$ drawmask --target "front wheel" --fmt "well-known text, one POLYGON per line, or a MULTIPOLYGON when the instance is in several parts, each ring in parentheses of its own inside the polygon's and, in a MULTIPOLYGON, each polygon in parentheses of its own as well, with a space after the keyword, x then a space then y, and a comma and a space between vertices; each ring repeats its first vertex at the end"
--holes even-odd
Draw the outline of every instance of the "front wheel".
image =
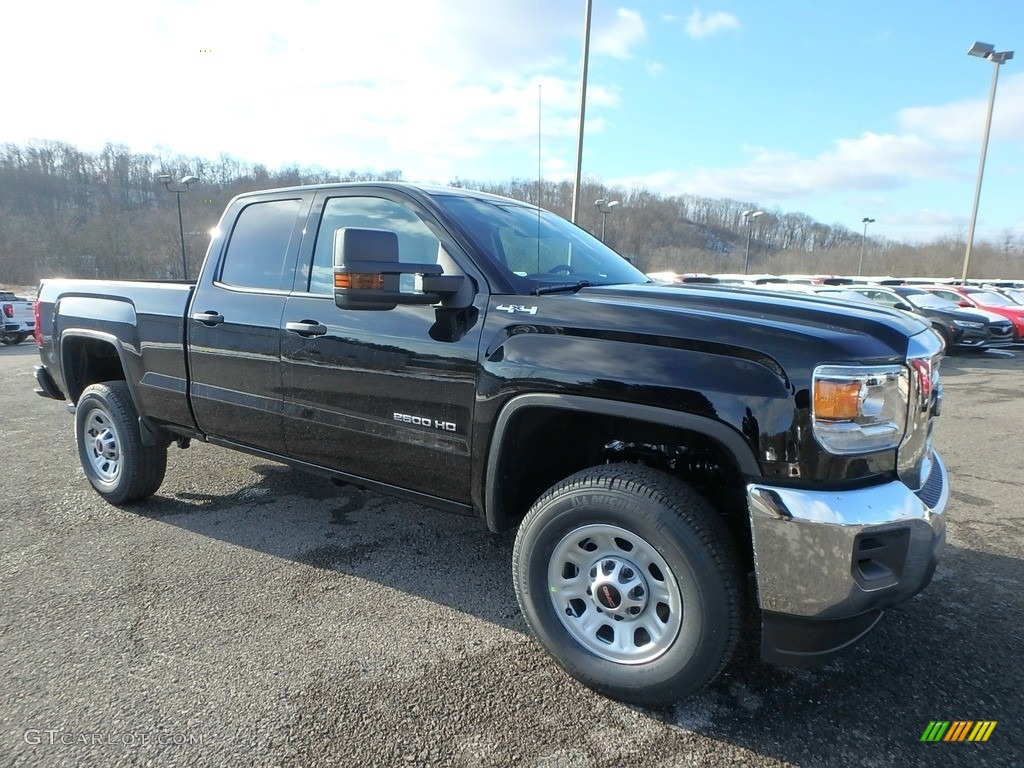
POLYGON ((167 448, 165 444, 149 446, 142 443, 136 410, 126 383, 122 381, 111 381, 89 386, 78 401, 76 412, 76 434, 80 461, 88 479, 98 493, 111 504, 119 505, 147 497, 156 492, 163 480, 166 470, 167 448))
POLYGON ((599 693, 631 703, 652 706, 672 703, 706 686, 726 665, 737 643, 740 625, 740 577, 735 548, 723 521, 705 499, 687 485, 657 470, 637 465, 609 465, 581 471, 550 489, 529 511, 517 535, 513 558, 513 576, 520 606, 531 631, 567 672, 599 693))

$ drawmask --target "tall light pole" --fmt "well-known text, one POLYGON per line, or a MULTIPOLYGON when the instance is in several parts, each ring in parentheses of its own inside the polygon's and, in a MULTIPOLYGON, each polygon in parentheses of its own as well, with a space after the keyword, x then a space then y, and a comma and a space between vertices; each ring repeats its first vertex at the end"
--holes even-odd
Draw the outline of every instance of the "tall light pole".
POLYGON ((1013 51, 996 52, 993 45, 976 41, 969 50, 968 55, 986 59, 992 62, 994 66, 981 152, 975 192, 964 261, 961 283, 966 283, 975 230, 985 163, 1000 65, 1013 58, 1013 51))
POLYGON ((571 223, 577 223, 578 218, 581 189, 583 146, 588 69, 591 23, 592 0, 586 0, 584 27, 584 44, 581 81, 577 152, 576 165, 573 190, 571 217, 571 223))
POLYGON ((763 215, 765 212, 758 210, 746 210, 741 213, 747 227, 747 234, 743 274, 748 274, 751 236, 753 219, 763 215))
POLYGON ((595 204, 602 215, 602 220, 601 241, 605 243, 606 227, 606 222, 608 214, 616 207, 620 205, 620 201, 614 200, 611 201, 604 198, 596 200, 595 204))
POLYGON ((171 189, 172 176, 165 174, 161 174, 158 178, 169 192, 175 193, 177 198, 177 207, 179 223, 179 229, 181 249, 181 255, 184 279, 188 281, 188 272, 184 236, 181 203, 181 194, 188 190, 190 184, 199 181, 198 177, 189 175, 182 178, 178 183, 182 188, 171 189))
POLYGON ((857 275, 862 276, 866 237, 866 232, 868 224, 875 222, 875 219, 866 217, 862 219, 863 228, 862 241, 860 252, 860 256, 857 275))

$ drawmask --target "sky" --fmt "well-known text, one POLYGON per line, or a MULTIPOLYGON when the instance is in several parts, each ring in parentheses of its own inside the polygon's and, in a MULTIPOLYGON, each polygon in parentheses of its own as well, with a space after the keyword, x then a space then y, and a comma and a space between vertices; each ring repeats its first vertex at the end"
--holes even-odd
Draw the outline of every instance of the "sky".
MULTIPOLYGON (((0 33, 0 144, 62 141, 93 152, 112 142, 139 152, 219 158, 222 154, 275 169, 291 165, 346 171, 401 171, 405 179, 436 182, 524 179, 571 180, 575 171, 586 0, 292 0, 272 3, 223 0, 93 0, 86 2, 13 0, 5 6, 0 33)), ((975 237, 997 243, 1024 236, 1024 6, 1022 0, 703 0, 593 0, 583 159, 583 176, 629 192, 728 198, 769 212, 799 213, 861 233, 862 218, 873 218, 868 236, 915 242, 967 235, 995 64, 966 54, 976 40, 1019 54, 1000 68, 975 237)))

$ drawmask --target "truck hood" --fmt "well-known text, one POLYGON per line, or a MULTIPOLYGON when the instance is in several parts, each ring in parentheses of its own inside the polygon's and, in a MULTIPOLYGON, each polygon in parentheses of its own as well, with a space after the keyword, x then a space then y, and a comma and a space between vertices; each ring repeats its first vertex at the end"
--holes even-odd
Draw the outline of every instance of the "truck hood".
POLYGON ((784 369, 803 368, 812 360, 818 363, 860 361, 867 362, 897 361, 905 359, 910 336, 929 331, 930 324, 922 318, 866 303, 854 303, 817 296, 744 287, 695 285, 666 286, 650 284, 643 285, 596 286, 584 288, 568 301, 587 313, 581 324, 600 336, 601 331, 676 339, 699 345, 707 352, 721 346, 723 354, 774 358, 784 369))

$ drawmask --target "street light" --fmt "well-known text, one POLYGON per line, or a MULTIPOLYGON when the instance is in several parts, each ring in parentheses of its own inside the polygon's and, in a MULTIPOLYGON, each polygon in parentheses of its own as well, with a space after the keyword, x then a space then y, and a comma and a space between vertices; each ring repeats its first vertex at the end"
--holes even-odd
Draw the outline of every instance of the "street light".
POLYGON ((764 214, 762 210, 746 210, 741 213, 747 227, 747 235, 743 273, 748 275, 749 257, 752 228, 752 220, 764 214))
POLYGON ((181 194, 186 191, 191 183, 198 182, 199 178, 191 175, 183 177, 177 184, 184 186, 179 189, 171 189, 172 176, 166 174, 158 175, 159 181, 163 183, 168 192, 172 192, 176 194, 179 223, 179 229, 181 248, 181 254, 184 279, 188 281, 188 272, 185 247, 181 205, 181 194))
POLYGON ((875 222, 875 219, 866 217, 862 219, 863 229, 862 241, 857 275, 862 276, 863 263, 865 248, 867 225, 875 222))
POLYGON ((976 41, 969 50, 968 55, 986 59, 992 62, 994 66, 981 152, 972 212, 966 247, 961 283, 966 284, 969 262, 972 250, 985 163, 1000 65, 1013 58, 1013 51, 996 52, 993 45, 976 41))
POLYGON ((601 241, 605 242, 607 216, 612 210, 616 206, 620 205, 620 201, 610 201, 604 198, 602 198, 595 201, 595 204, 602 215, 602 220, 601 241))

